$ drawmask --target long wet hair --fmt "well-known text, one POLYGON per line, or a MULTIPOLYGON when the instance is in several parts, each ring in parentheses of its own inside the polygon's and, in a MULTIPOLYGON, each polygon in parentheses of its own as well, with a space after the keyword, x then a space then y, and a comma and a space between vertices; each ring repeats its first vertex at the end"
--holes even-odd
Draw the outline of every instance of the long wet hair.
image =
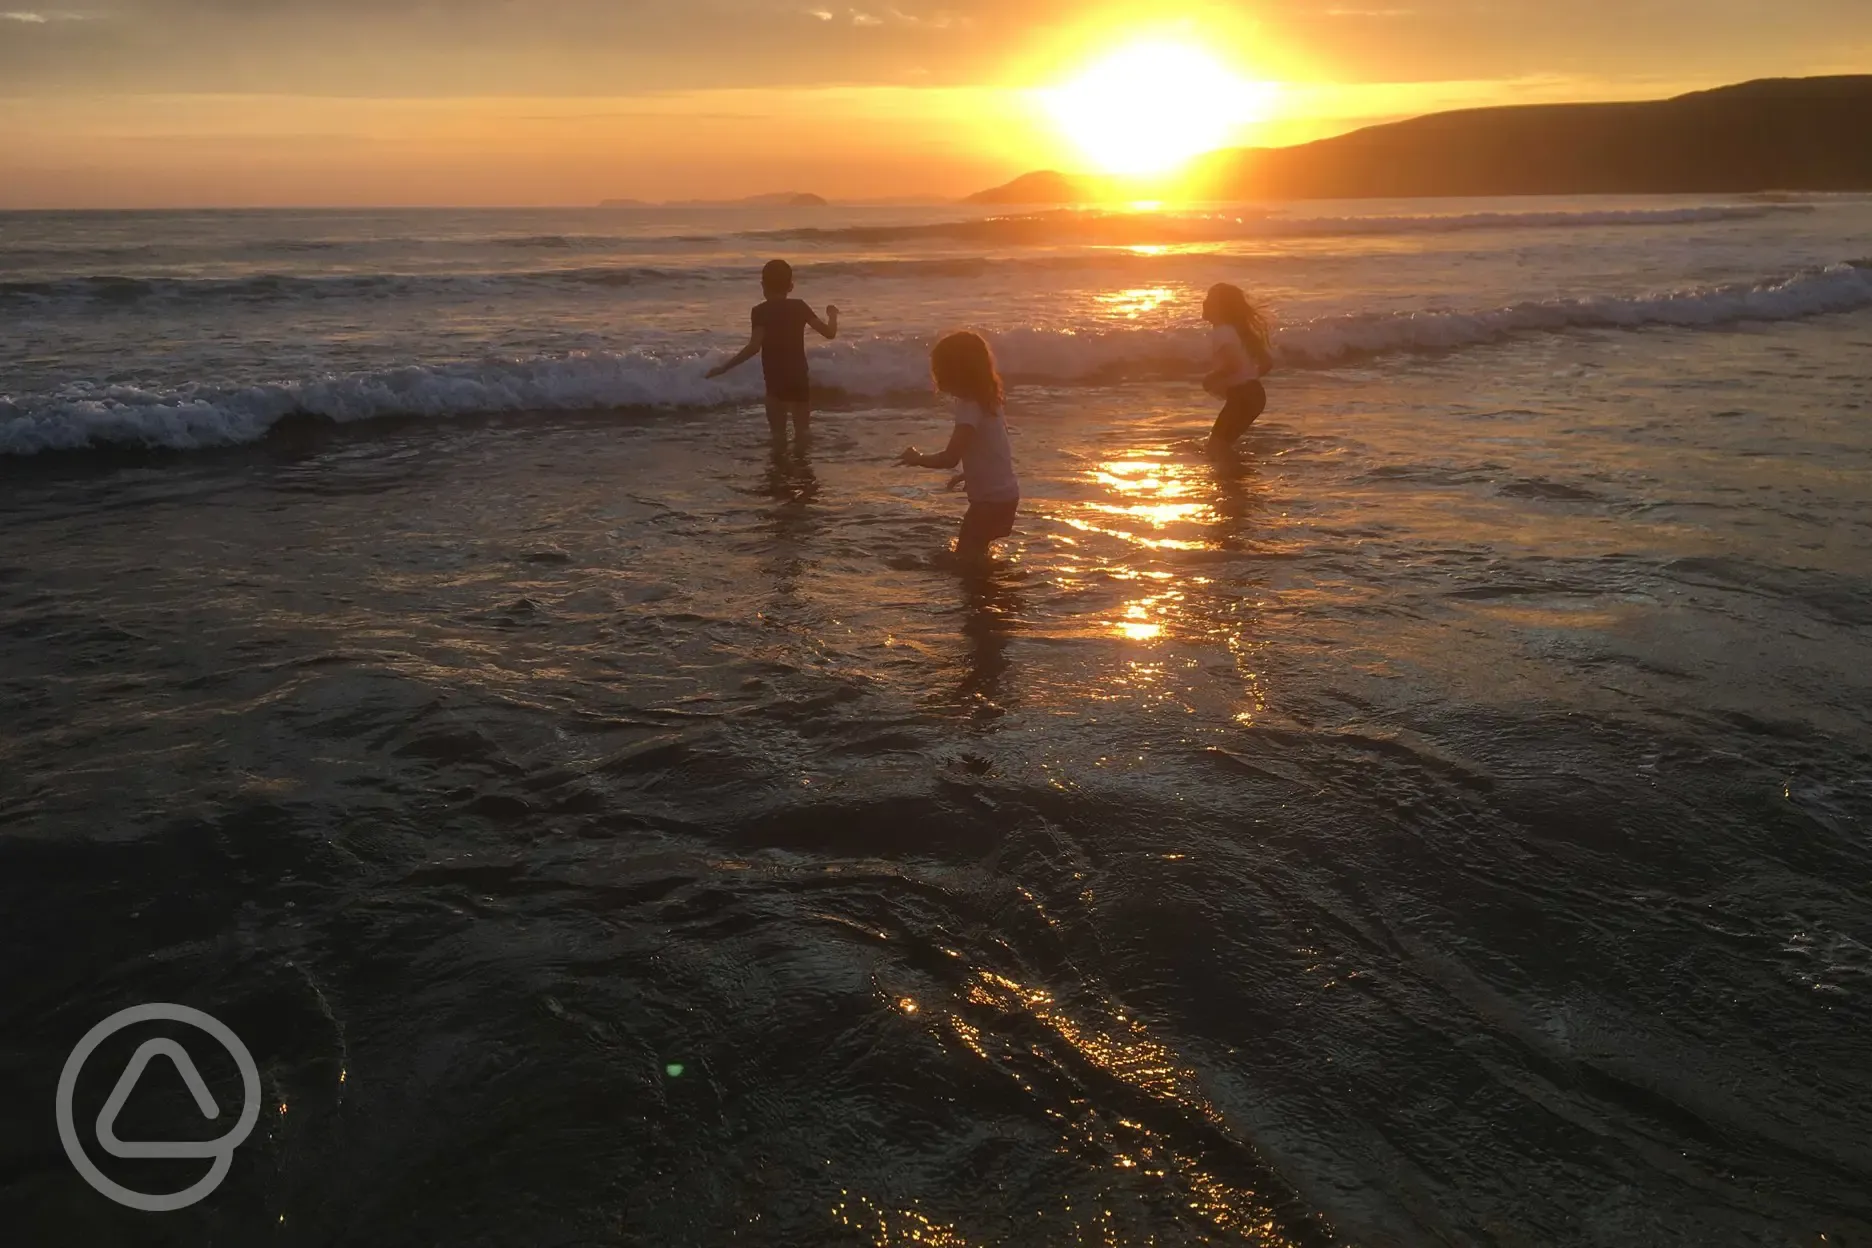
POLYGON ((935 387, 939 392, 977 403, 990 414, 1000 414, 1004 397, 1003 385, 987 342, 977 332, 959 331, 945 336, 936 343, 931 353, 931 370, 935 387))
POLYGON ((1214 323, 1228 325, 1235 330, 1244 347, 1265 372, 1273 366, 1273 359, 1269 339, 1269 328, 1265 315, 1260 308, 1250 301, 1239 287, 1228 283, 1217 283, 1208 291, 1203 308, 1203 316, 1214 323))

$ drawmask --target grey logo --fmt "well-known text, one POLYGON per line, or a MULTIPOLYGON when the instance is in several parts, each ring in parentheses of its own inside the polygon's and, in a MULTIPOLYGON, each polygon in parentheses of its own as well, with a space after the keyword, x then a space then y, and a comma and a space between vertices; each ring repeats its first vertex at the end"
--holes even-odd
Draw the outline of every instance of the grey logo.
POLYGON ((153 1003, 121 1010, 91 1029, 68 1057, 57 1088, 56 1115, 61 1141, 73 1165, 93 1188, 117 1203, 146 1212, 167 1212, 185 1208, 209 1196, 228 1175, 234 1150, 244 1142, 257 1122, 261 1101, 258 1071, 251 1054, 231 1029, 204 1012, 176 1004, 153 1003), (149 1021, 181 1022, 207 1033, 232 1055, 243 1079, 244 1098, 241 1115, 231 1131, 216 1141, 122 1142, 115 1133, 116 1119, 148 1064, 158 1055, 171 1060, 205 1118, 216 1119, 221 1113, 188 1052, 172 1039, 150 1039, 138 1047, 95 1122, 98 1142, 105 1153, 118 1158, 214 1159, 207 1175, 183 1191, 153 1196, 121 1186, 104 1175, 87 1155, 73 1121, 73 1099, 77 1078, 85 1062, 103 1041, 126 1027, 149 1021))

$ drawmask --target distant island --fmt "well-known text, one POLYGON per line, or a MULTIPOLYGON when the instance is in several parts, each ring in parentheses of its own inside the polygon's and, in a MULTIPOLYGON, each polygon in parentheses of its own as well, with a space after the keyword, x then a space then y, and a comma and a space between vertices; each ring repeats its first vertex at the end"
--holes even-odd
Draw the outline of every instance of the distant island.
MULTIPOLYGON (((1178 180, 1177 198, 1222 200, 1595 194, 1670 194, 1872 190, 1872 74, 1756 81, 1649 102, 1515 106, 1452 111, 1371 127, 1295 147, 1224 150, 1197 159, 1178 180)), ((978 204, 1082 204, 1137 197, 1135 186, 1047 171, 1028 174, 963 201, 978 204)))
POLYGON ((1098 179, 1068 175, 1048 170, 1024 174, 1003 185, 968 196, 963 202, 982 205, 1025 204, 1071 205, 1102 201, 1113 197, 1098 179))
POLYGON ((599 208, 648 207, 825 207, 829 201, 816 194, 800 192, 777 192, 727 200, 697 200, 665 201, 654 204, 635 199, 607 199, 600 201, 599 208))

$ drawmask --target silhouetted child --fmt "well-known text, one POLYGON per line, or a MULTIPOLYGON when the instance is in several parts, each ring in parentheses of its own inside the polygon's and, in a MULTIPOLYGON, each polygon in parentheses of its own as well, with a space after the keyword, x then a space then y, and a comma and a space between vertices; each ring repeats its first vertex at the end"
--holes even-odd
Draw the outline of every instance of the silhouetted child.
POLYGON ((1221 282, 1210 289, 1203 305, 1202 317, 1212 325, 1213 368, 1202 380, 1206 392, 1225 400, 1207 441, 1211 450, 1226 449, 1253 424, 1266 407, 1266 394, 1260 379, 1273 369, 1266 319, 1237 286, 1221 282))
POLYGON ((829 305, 823 322, 803 300, 789 297, 794 285, 791 266, 784 260, 772 260, 762 268, 761 283, 765 301, 752 309, 750 341, 733 358, 707 372, 712 380, 760 354, 765 385, 767 417, 776 448, 784 447, 787 420, 792 419, 797 445, 803 446, 809 434, 811 413, 809 380, 804 334, 807 325, 828 340, 837 337, 839 309, 829 305))
POLYGON ((986 559, 993 541, 1011 534, 1021 492, 1013 464, 1005 417, 1003 387, 987 342, 977 334, 965 331, 944 336, 930 353, 935 390, 952 398, 954 426, 947 448, 935 454, 923 454, 910 446, 899 457, 902 465, 949 469, 961 465, 969 503, 955 548, 959 558, 975 563, 986 559))

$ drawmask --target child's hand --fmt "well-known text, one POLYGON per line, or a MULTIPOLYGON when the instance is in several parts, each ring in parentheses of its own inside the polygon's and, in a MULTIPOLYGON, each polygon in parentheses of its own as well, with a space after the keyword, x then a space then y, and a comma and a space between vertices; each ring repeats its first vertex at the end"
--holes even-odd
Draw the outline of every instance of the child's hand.
POLYGON ((827 321, 836 321, 840 314, 839 308, 835 305, 827 304, 827 321))
POLYGON ((708 371, 705 376, 705 379, 713 379, 718 377, 724 373, 725 369, 721 366, 716 366, 708 371))
POLYGON ((966 482, 966 474, 958 473, 951 477, 946 486, 946 491, 953 492, 960 487, 966 482))
POLYGON ((912 445, 906 448, 899 457, 898 463, 902 466, 919 466, 922 454, 912 445))

